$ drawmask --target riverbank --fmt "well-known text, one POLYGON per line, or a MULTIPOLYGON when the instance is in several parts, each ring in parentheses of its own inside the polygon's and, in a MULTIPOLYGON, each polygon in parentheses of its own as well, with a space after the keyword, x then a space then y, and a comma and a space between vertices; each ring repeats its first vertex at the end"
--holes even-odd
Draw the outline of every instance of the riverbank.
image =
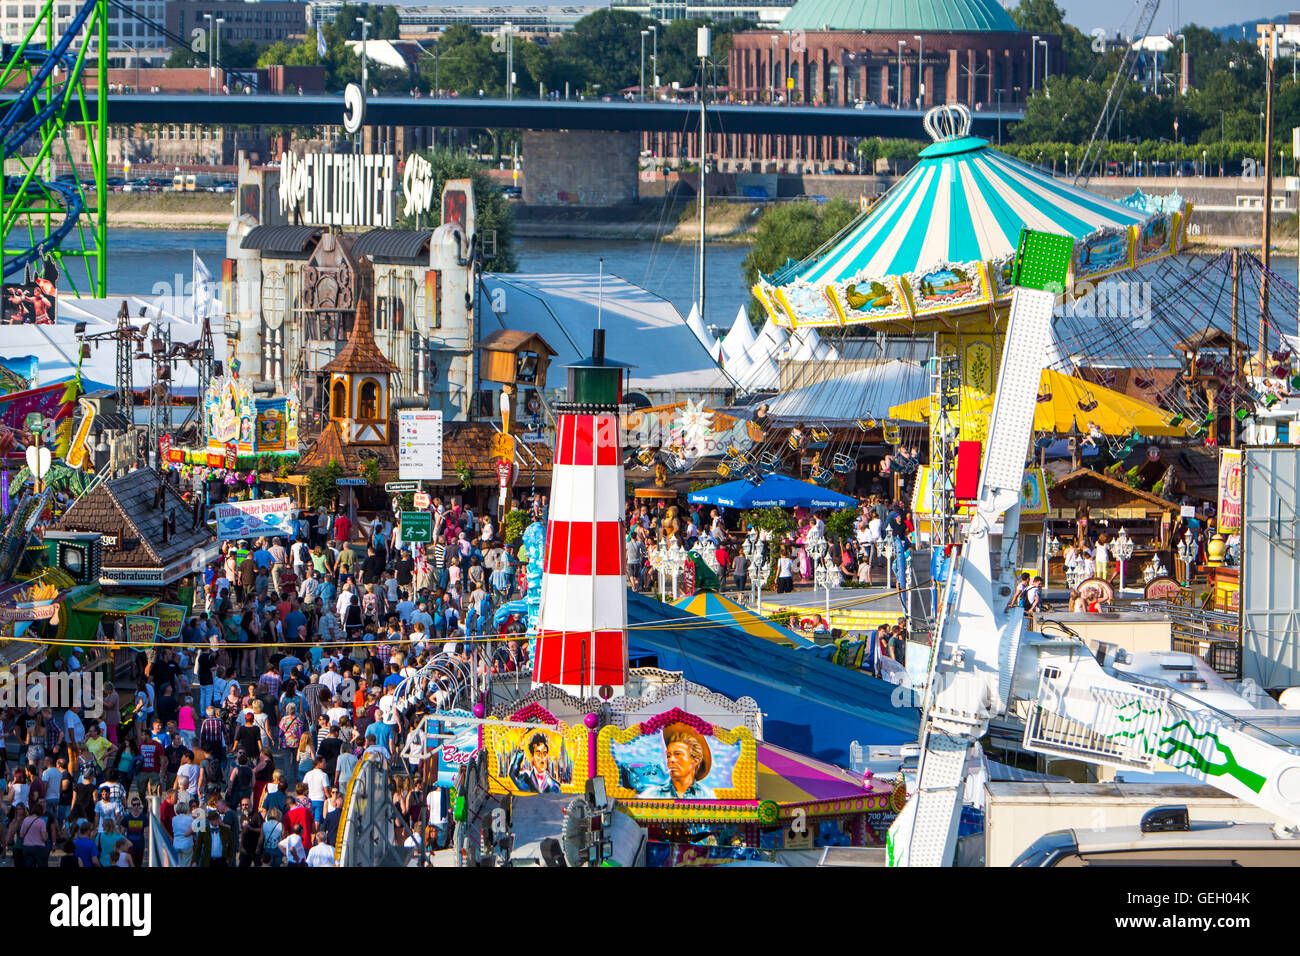
POLYGON ((229 227, 233 214, 234 194, 157 192, 153 193, 110 193, 108 197, 108 222, 113 228, 134 229, 158 229, 181 228, 224 230, 229 227))
MULTIPOLYGON (((514 206, 516 216, 515 235, 522 238, 565 240, 607 240, 699 242, 698 207, 693 203, 642 202, 613 208, 530 206, 521 203, 514 206)), ((707 239, 711 243, 749 243, 763 208, 763 204, 711 201, 708 207, 707 239)))

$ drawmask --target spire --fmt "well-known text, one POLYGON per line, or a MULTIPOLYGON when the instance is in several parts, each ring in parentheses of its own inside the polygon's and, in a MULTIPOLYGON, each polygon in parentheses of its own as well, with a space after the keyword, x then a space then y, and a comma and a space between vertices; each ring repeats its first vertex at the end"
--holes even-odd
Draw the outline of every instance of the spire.
POLYGON ((351 335, 336 357, 324 366, 322 372, 349 374, 363 373, 398 374, 399 368, 380 352, 375 342, 371 324, 368 297, 363 297, 359 302, 351 335))

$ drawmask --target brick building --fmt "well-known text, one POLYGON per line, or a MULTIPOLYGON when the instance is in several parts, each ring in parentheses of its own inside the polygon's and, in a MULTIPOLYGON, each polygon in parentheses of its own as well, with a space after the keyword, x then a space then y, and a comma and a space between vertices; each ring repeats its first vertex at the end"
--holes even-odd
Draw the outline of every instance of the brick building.
MULTIPOLYGON (((1007 12, 994 0, 883 0, 879 2, 846 3, 841 0, 800 0, 781 21, 779 30, 748 31, 734 36, 728 62, 728 98, 736 102, 769 102, 850 107, 859 104, 890 108, 925 109, 942 103, 963 103, 974 109, 1021 109, 1031 90, 1041 88, 1045 76, 1062 72, 1061 37, 1054 35, 1034 36, 1019 30, 1007 12)), ((761 172, 845 168, 853 163, 855 140, 843 137, 719 134, 709 137, 708 152, 719 168, 761 172)), ((698 158, 698 145, 693 134, 662 133, 647 136, 646 145, 656 156, 698 158)))

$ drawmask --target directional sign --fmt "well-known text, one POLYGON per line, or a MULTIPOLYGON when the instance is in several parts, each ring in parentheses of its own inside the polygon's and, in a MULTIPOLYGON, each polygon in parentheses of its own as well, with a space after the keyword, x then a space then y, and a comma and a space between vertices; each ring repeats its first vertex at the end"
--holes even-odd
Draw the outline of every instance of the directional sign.
POLYGON ((414 492, 419 492, 421 489, 421 482, 412 480, 407 481, 390 481, 385 484, 385 492, 392 494, 414 492))
POLYGON ((336 485, 341 487, 348 486, 354 487, 367 485, 366 479, 362 477, 350 477, 348 478, 336 478, 336 485))
POLYGON ((432 516, 426 511, 402 511, 400 520, 402 540, 406 542, 432 542, 432 516))

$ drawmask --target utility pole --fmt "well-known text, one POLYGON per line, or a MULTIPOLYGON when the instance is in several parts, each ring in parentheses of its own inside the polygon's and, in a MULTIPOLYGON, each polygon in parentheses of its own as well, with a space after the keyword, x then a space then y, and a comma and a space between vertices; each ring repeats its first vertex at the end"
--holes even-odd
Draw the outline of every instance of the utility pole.
POLYGON ((700 268, 700 318, 707 328, 705 305, 706 293, 706 262, 705 252, 707 195, 706 184, 707 165, 706 70, 707 59, 711 51, 711 32, 709 27, 700 27, 697 31, 697 52, 700 62, 700 114, 699 131, 700 153, 700 242, 699 246, 700 268))
POLYGON ((362 32, 361 50, 362 68, 361 81, 363 98, 369 96, 367 42, 368 44, 368 21, 363 17, 357 17, 355 21, 361 24, 362 32))
POLYGON ((1238 423, 1236 413, 1236 388, 1237 380, 1240 375, 1240 365, 1238 351, 1239 289, 1239 260, 1240 250, 1234 247, 1231 251, 1231 359, 1233 391, 1230 401, 1230 447, 1237 447, 1237 435, 1238 423))
POLYGON ((208 55, 209 77, 209 96, 212 96, 214 75, 213 56, 213 48, 214 44, 213 33, 213 22, 214 14, 207 13, 203 16, 209 21, 208 38, 208 55))

